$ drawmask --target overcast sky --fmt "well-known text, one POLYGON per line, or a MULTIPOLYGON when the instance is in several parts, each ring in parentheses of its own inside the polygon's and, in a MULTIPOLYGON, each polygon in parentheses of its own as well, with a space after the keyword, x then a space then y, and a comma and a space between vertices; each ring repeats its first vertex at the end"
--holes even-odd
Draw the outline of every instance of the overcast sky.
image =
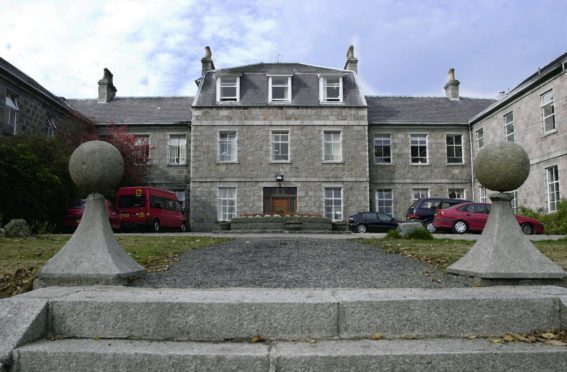
POLYGON ((274 0, 270 1, 184 0, 0 0, 2 19, 0 23, 0 55, 55 94, 69 98, 95 98, 104 66, 113 72, 118 96, 193 96, 196 91, 194 80, 199 77, 205 45, 211 46, 215 67, 220 68, 263 62, 298 62, 343 69, 348 46, 353 44, 359 63, 359 74, 366 95, 442 96, 448 68, 454 67, 461 86, 461 96, 494 98, 499 91, 512 88, 526 77, 567 51, 567 0, 274 0))

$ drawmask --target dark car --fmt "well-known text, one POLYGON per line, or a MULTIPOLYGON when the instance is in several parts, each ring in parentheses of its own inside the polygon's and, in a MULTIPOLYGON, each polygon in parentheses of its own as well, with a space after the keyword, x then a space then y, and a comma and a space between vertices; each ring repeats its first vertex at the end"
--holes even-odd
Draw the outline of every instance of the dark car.
MULTIPOLYGON (((482 232, 488 219, 491 205, 483 203, 475 203, 469 202, 446 209, 443 209, 436 212, 433 224, 437 229, 451 231, 455 233, 462 234, 468 232, 482 232)), ((535 234, 543 234, 544 228, 542 223, 534 219, 522 216, 516 216, 516 219, 524 234, 528 235, 535 234)))
MULTIPOLYGON (((79 224, 83 214, 85 206, 86 201, 84 198, 79 200, 75 200, 70 207, 66 209, 66 213, 64 217, 63 224, 64 228, 71 231, 76 229, 79 224)), ((105 205, 107 216, 109 217, 109 221, 113 230, 118 231, 121 227, 121 222, 120 217, 111 202, 105 199, 105 205)))
POLYGON ((349 229, 354 232, 364 233, 367 232, 385 232, 397 228, 399 221, 385 213, 375 212, 360 212, 348 218, 349 229))
POLYGON ((413 202, 406 212, 406 220, 417 220, 421 221, 423 225, 429 232, 434 233, 436 229, 433 224, 434 213, 439 209, 444 209, 462 203, 469 202, 469 200, 448 198, 423 198, 413 202))

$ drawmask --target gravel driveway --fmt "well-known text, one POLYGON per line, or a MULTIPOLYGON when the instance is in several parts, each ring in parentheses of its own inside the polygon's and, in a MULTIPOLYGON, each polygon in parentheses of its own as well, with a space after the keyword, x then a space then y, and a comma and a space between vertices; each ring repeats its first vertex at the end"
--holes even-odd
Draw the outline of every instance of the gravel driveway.
POLYGON ((227 243, 186 252, 180 256, 180 261, 175 264, 166 272, 148 273, 146 277, 135 282, 133 286, 188 288, 249 287, 283 288, 425 288, 466 287, 472 285, 472 281, 466 278, 443 273, 431 265, 398 255, 388 254, 373 246, 351 240, 308 239, 294 238, 264 238, 237 238, 227 243))

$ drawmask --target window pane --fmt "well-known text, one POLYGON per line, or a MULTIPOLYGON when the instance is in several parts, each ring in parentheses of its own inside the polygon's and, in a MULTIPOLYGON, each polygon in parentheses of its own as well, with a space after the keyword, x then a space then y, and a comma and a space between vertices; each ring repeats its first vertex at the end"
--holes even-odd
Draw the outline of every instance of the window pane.
POLYGON ((221 90, 221 96, 224 97, 236 97, 236 87, 222 87, 221 90))
POLYGON ((272 85, 283 85, 287 86, 289 80, 288 77, 272 77, 272 85))
POLYGON ((282 100, 287 99, 287 87, 272 87, 272 99, 277 100, 282 100))

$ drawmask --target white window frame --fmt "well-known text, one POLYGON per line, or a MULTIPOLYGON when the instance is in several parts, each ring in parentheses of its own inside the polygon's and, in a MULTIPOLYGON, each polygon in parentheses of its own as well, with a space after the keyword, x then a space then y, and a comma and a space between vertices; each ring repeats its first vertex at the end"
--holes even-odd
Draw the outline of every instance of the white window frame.
POLYGON ((477 152, 484 147, 484 128, 480 128, 475 131, 475 140, 476 144, 477 152))
POLYGON ((559 203, 561 199, 560 191, 559 176, 559 169, 558 165, 553 165, 545 168, 546 176, 545 181, 546 179, 547 204, 549 213, 557 212, 559 203))
POLYGON ((217 84, 216 95, 217 102, 240 102, 240 76, 232 75, 221 75, 217 76, 216 83, 217 84), (222 88, 224 87, 231 88, 236 87, 236 96, 222 96, 222 88), (234 84, 229 84, 226 80, 229 79, 236 79, 234 84), (223 85, 223 78, 226 81, 223 85))
POLYGON ((447 164, 453 165, 454 164, 464 164, 464 152, 463 135, 457 134, 447 134, 446 136, 446 140, 447 164), (455 155, 458 149, 460 149, 460 157, 460 161, 456 162, 451 162, 450 159, 459 159, 457 156, 454 156, 450 157, 449 155, 450 151, 450 147, 453 151, 453 155, 455 155), (459 138, 460 140, 460 144, 449 144, 449 137, 451 137, 455 139, 459 138))
POLYGON ((218 205, 217 206, 217 215, 218 221, 229 221, 237 216, 237 207, 238 203, 237 194, 237 187, 222 187, 218 187, 217 194, 218 205), (227 192, 233 193, 233 195, 226 195, 227 192), (234 210, 231 214, 230 209, 232 206, 234 210), (233 205, 230 205, 230 202, 233 202, 233 205))
POLYGON ((172 133, 168 134, 167 145, 167 161, 168 165, 185 165, 187 162, 187 135, 179 133, 172 133), (173 157, 172 158, 171 153, 174 148, 177 148, 177 156, 173 157), (173 139, 175 139, 171 137, 177 137, 178 144, 173 143, 173 139), (185 143, 180 143, 181 138, 185 143))
POLYGON ((343 75, 320 75, 319 78, 320 80, 319 88, 320 103, 343 103, 343 75), (339 88, 339 93, 338 97, 330 99, 327 94, 327 88, 339 88), (335 84, 332 85, 328 83, 328 79, 338 79, 338 87, 334 86, 335 84))
POLYGON ((343 186, 325 186, 323 189, 323 214, 326 218, 330 218, 333 221, 342 221, 344 218, 343 193, 343 186), (329 198, 327 198, 327 190, 335 190, 333 191, 340 190, 340 195, 338 199, 334 194, 329 198), (327 213, 327 202, 331 202, 331 209, 330 214, 327 213), (340 211, 335 208, 337 207, 335 201, 340 199, 340 207, 339 205, 340 211))
POLYGON ((280 163, 287 163, 291 161, 291 138, 290 131, 285 129, 275 129, 270 131, 270 156, 271 162, 280 163), (275 154, 276 145, 279 145, 287 143, 287 159, 275 159, 276 153, 275 154), (275 135, 282 135, 287 134, 287 141, 275 140, 275 135))
MULTIPOLYGON (((151 153, 150 149, 151 139, 151 135, 148 133, 133 133, 134 139, 134 146, 136 147, 136 151, 138 151, 142 152, 142 151, 141 147, 144 146, 147 156, 145 156, 145 161, 142 162, 137 164, 148 164, 151 160, 151 153), (143 138, 146 141, 142 141, 143 138)), ((136 160, 139 160, 138 156, 136 156, 136 160)))
POLYGON ((503 116, 504 122, 504 132, 506 141, 514 143, 515 141, 515 125, 514 120, 513 111, 510 111, 503 116))
POLYGON ((419 200, 423 198, 429 198, 430 196, 430 192, 429 188, 412 188, 411 193, 411 202, 419 200), (416 198, 416 194, 417 194, 421 195, 423 195, 418 198, 416 198))
POLYGON ((393 217, 394 215, 394 194, 392 189, 377 189, 375 192, 375 210, 378 212, 387 214, 393 217), (385 197, 380 198, 381 195, 385 197))
POLYGON ((479 189, 479 202, 482 203, 486 203, 487 201, 487 190, 484 186, 480 186, 479 189))
POLYGON ((332 129, 327 130, 323 130, 322 134, 323 148, 323 163, 337 163, 343 161, 343 157, 342 134, 342 130, 332 129), (325 138, 327 134, 338 134, 338 141, 333 138, 329 141, 325 138), (330 155, 327 151, 328 145, 329 145, 331 149, 330 155))
POLYGON ((544 134, 552 133, 556 131, 556 125, 554 105, 554 91, 555 90, 551 89, 540 95, 540 102, 542 121, 542 125, 544 134), (546 121, 548 118, 552 119, 553 126, 550 130, 546 130, 546 121), (545 116, 545 109, 551 106, 551 114, 545 116), (544 103, 544 99, 547 94, 551 94, 551 99, 544 103))
POLYGON ((269 75, 269 103, 291 103, 292 85, 292 75, 269 75), (287 89, 287 94, 283 99, 275 98, 273 96, 273 88, 276 87, 283 87, 287 89), (274 84, 273 78, 287 78, 287 84, 274 84))
POLYGON ((376 133, 374 136, 374 164, 393 164, 393 159, 392 152, 393 148, 392 135, 388 133, 389 134, 381 133, 376 133), (376 157, 376 147, 389 148, 389 157, 381 156, 383 157, 376 157))
POLYGON ((514 214, 517 214, 519 205, 518 204, 518 192, 517 190, 506 192, 507 195, 508 193, 511 197, 512 195, 512 200, 510 201, 514 214))
MULTIPOLYGON (((415 165, 428 165, 429 163, 428 139, 428 134, 420 133, 412 133, 409 138, 410 142, 410 164, 415 165), (414 162, 412 154, 412 147, 417 146, 419 152, 419 148, 425 147, 425 162, 418 161, 414 162), (424 140, 425 144, 422 143, 424 140)), ((418 159, 422 159, 424 157, 419 156, 418 159)))
POLYGON ((19 96, 16 94, 8 90, 6 94, 5 104, 6 104, 8 112, 8 120, 7 124, 10 126, 13 126, 13 135, 17 135, 17 122, 19 114, 19 96))
POLYGON ((448 188, 447 191, 448 198, 459 199, 466 199, 466 189, 464 188, 448 188), (456 194, 454 198, 450 196, 453 192, 454 193, 456 194), (461 194, 460 195, 460 196, 457 195, 461 194))
POLYGON ((55 121, 54 117, 48 114, 42 128, 42 133, 45 133, 47 137, 52 138, 54 137, 56 128, 55 121))
POLYGON ((222 130, 218 132, 218 140, 217 161, 221 163, 234 163, 238 162, 238 135, 237 131, 231 130, 222 130), (230 159, 223 159, 222 148, 222 144, 226 144, 231 151, 230 154, 230 159), (228 140, 223 140, 222 137, 224 135, 230 135, 233 134, 233 138, 229 138, 228 140))

